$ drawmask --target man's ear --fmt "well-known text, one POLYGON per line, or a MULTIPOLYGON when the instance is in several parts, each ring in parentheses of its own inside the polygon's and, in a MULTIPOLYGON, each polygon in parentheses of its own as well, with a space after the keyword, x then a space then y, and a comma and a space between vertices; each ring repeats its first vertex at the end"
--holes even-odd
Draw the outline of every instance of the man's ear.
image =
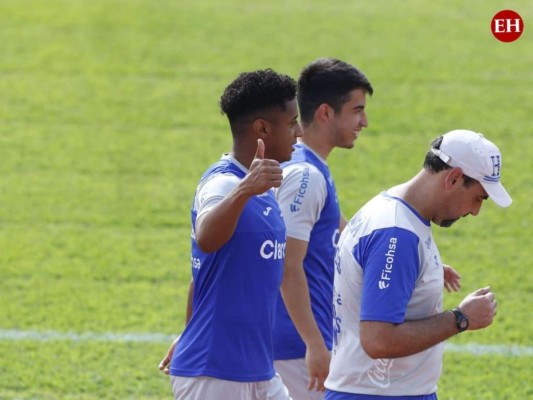
POLYGON ((334 112, 334 111, 328 104, 324 103, 323 103, 319 105, 315 111, 315 120, 322 122, 326 122, 333 116, 334 112))
POLYGON ((444 184, 445 182, 445 188, 448 190, 460 184, 462 184, 461 179, 463 176, 462 168, 456 167, 449 170, 448 169, 445 179, 444 184))
POLYGON ((270 124, 265 119, 261 118, 258 118, 254 120, 253 125, 253 129, 256 134, 257 138, 259 138, 263 139, 266 137, 270 130, 270 124))

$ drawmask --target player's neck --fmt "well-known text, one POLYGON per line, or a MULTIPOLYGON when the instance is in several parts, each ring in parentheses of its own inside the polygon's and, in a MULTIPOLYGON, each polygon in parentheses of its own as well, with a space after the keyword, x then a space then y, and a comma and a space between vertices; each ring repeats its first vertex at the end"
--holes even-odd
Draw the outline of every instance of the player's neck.
POLYGON ((330 142, 330 138, 326 131, 317 126, 313 124, 303 126, 303 133, 301 138, 298 140, 303 143, 311 149, 321 157, 325 162, 334 147, 330 142))
POLYGON ((394 187, 389 190, 388 193, 403 200, 413 208, 424 218, 431 221, 433 217, 436 200, 435 196, 438 195, 438 188, 435 186, 438 182, 434 179, 428 179, 429 177, 428 172, 423 170, 410 180, 404 183, 394 187))
POLYGON ((235 159, 243 166, 247 169, 249 169, 255 155, 256 148, 253 148, 253 146, 248 144, 240 144, 234 143, 232 150, 229 155, 235 159))

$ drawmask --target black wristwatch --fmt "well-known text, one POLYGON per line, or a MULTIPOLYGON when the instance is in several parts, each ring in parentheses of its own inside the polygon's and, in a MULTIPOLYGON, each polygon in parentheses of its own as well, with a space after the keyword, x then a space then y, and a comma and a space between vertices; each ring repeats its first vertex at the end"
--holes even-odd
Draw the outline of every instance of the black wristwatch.
POLYGON ((457 308, 456 308, 451 311, 454 313, 456 320, 456 326, 459 332, 459 333, 464 331, 468 328, 469 324, 469 321, 467 317, 457 308))

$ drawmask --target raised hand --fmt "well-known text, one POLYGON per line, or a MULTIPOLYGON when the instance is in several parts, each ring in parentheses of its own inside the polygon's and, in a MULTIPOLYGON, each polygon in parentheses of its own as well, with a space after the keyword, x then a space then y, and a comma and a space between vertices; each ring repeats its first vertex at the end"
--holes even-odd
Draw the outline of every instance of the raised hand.
POLYGON ((265 159, 264 156, 265 146, 263 140, 258 138, 256 154, 250 166, 249 171, 241 183, 242 188, 252 195, 262 194, 272 187, 280 187, 283 177, 282 170, 278 161, 271 159, 265 159))
POLYGON ((469 330, 473 330, 485 328, 491 324, 496 313, 497 304, 494 293, 491 290, 490 285, 484 288, 481 288, 466 296, 464 300, 459 305, 459 309, 469 318, 469 330))

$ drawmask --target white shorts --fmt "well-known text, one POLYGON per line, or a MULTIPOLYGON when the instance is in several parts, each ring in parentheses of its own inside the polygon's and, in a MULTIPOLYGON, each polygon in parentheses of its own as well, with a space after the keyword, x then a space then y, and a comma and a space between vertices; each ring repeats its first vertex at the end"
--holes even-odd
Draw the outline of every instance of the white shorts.
POLYGON ((175 400, 292 400, 287 389, 284 385, 279 375, 278 373, 271 380, 254 382, 240 382, 224 380, 205 376, 195 377, 191 377, 171 376, 170 379, 175 400))
POLYGON ((274 366, 277 373, 281 376, 283 383, 288 389, 289 393, 293 400, 323 400, 326 392, 319 392, 314 389, 310 391, 308 388, 310 382, 306 364, 304 357, 300 359, 278 360, 274 360, 274 366))

